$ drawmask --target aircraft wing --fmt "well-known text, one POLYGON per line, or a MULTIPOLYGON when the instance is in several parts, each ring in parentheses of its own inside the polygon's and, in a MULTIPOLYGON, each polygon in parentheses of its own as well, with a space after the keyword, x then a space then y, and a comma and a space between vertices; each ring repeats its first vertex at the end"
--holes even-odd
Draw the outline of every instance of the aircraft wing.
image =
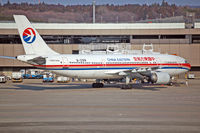
POLYGON ((148 75, 152 72, 150 71, 154 71, 160 68, 156 66, 157 67, 140 67, 133 69, 118 70, 113 70, 105 72, 106 74, 117 75, 124 76, 131 75, 132 77, 140 75, 148 75))
POLYGON ((16 59, 16 57, 4 56, 0 56, 0 58, 11 59, 16 59))

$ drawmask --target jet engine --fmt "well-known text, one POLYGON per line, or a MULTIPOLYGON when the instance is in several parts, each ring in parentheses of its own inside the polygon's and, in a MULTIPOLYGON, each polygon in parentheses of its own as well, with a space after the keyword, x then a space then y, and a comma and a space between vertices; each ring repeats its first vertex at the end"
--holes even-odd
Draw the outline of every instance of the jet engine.
POLYGON ((154 72, 156 73, 152 73, 150 79, 151 82, 155 84, 168 84, 170 81, 170 75, 168 73, 162 72, 154 72))

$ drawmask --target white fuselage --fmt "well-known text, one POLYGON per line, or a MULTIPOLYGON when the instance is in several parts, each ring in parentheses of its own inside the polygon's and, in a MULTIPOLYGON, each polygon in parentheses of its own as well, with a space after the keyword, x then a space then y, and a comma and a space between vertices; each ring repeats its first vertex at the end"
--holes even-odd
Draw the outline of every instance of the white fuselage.
MULTIPOLYGON (((44 65, 34 65, 37 67, 46 69, 50 70, 55 73, 70 77, 80 78, 93 79, 107 79, 120 78, 124 76, 117 74, 114 73, 121 72, 128 70, 133 70, 137 68, 147 68, 158 67, 160 68, 155 70, 168 73, 171 76, 180 74, 186 72, 190 69, 190 64, 185 61, 186 60, 178 56, 163 54, 141 55, 123 55, 119 54, 113 55, 65 55, 59 54, 61 55, 47 56, 41 56, 46 58, 46 64, 44 65)), ((18 59, 25 62, 29 59, 28 55, 24 55, 24 57, 18 57, 18 59)))
MULTIPOLYGON (((101 79, 123 78, 126 75, 133 76, 132 73, 137 73, 136 70, 146 68, 150 68, 154 67, 158 68, 149 70, 150 72, 155 71, 159 71, 168 73, 168 76, 171 76, 186 72, 190 69, 190 65, 182 58, 177 56, 169 55, 158 54, 144 55, 146 54, 138 55, 127 55, 123 54, 119 55, 120 54, 108 55, 63 55, 56 52, 49 47, 36 30, 29 21, 24 15, 14 15, 14 18, 17 25, 18 30, 26 55, 21 55, 17 56, 18 60, 26 62, 39 68, 46 69, 50 70, 56 73, 70 77, 84 78, 101 79), (127 70, 129 72, 127 75, 127 70)), ((128 79, 128 76, 125 77, 128 79)))

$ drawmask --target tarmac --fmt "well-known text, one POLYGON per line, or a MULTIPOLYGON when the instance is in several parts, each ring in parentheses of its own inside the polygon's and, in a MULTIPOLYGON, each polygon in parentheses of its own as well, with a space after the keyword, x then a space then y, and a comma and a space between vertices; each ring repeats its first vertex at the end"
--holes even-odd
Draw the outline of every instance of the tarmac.
POLYGON ((179 83, 174 86, 158 85, 135 85, 133 90, 121 90, 119 86, 115 84, 111 85, 107 85, 103 88, 92 88, 90 82, 52 83, 44 83, 40 80, 27 80, 22 83, 13 83, 9 82, 5 84, 0 84, 0 133, 28 133, 26 132, 35 133, 69 133, 100 133, 104 132, 115 133, 130 133, 134 132, 145 133, 181 133, 200 133, 200 80, 188 80, 188 86, 179 83))

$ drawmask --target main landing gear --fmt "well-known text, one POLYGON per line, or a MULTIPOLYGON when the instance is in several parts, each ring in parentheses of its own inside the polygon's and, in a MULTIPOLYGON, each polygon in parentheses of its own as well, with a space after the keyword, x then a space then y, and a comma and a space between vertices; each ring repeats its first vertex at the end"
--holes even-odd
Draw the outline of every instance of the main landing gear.
POLYGON ((96 80, 96 83, 93 83, 92 86, 94 88, 103 88, 104 86, 104 84, 99 82, 101 81, 100 80, 96 80))
POLYGON ((121 89, 132 89, 132 84, 130 84, 130 77, 128 76, 126 76, 126 83, 121 86, 121 89))
POLYGON ((94 88, 103 88, 104 86, 104 84, 102 83, 93 83, 92 86, 94 88))

